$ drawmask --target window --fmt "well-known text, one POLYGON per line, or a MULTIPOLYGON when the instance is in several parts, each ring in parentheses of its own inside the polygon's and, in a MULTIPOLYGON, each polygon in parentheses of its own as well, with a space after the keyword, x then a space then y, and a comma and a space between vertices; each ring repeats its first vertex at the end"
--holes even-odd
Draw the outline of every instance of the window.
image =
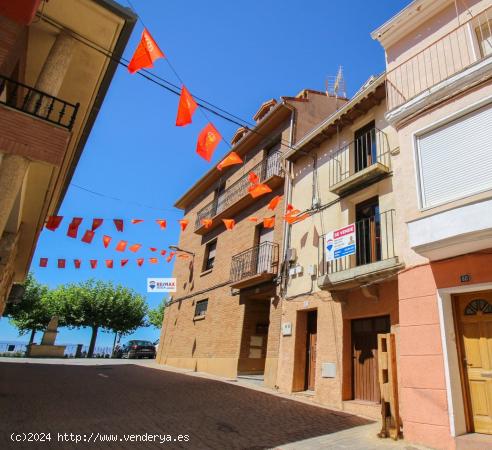
POLYGON ((354 155, 355 173, 366 168, 377 162, 377 152, 376 135, 375 122, 373 121, 357 130, 354 135, 354 155))
POLYGON ((203 271, 211 270, 214 266, 215 257, 216 251, 217 240, 214 240, 206 244, 205 254, 203 266, 203 271))
POLYGON ((196 302, 195 311, 194 317, 204 317, 206 314, 207 309, 208 305, 208 299, 207 299, 196 302))
POLYGON ((479 44, 482 58, 492 54, 492 19, 491 19, 476 28, 476 33, 479 44))
POLYGON ((492 105, 488 104, 421 135, 416 138, 417 155, 420 186, 421 204, 423 208, 432 207, 472 195, 484 191, 492 189, 492 153, 489 146, 492 141, 492 105))

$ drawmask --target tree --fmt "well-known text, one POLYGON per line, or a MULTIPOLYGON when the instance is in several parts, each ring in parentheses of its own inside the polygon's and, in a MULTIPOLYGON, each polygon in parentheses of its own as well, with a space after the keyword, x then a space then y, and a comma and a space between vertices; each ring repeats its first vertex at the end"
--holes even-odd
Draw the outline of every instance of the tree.
POLYGON ((58 313, 58 306, 55 298, 52 294, 48 287, 37 282, 32 273, 29 273, 24 284, 25 291, 20 302, 15 304, 8 304, 5 312, 5 316, 9 317, 9 322, 18 328, 20 336, 31 332, 29 344, 32 344, 36 331, 40 331, 45 329, 52 317, 58 313))
POLYGON ((60 307, 60 315, 66 325, 72 328, 90 327, 92 331, 87 357, 92 357, 99 329, 117 332, 123 334, 131 332, 141 326, 146 326, 145 318, 147 313, 147 306, 143 297, 131 290, 122 286, 114 286, 111 282, 97 281, 91 279, 85 282, 61 286, 55 291, 60 307))
POLYGON ((161 328, 163 324, 164 315, 165 313, 165 309, 167 304, 167 300, 163 299, 157 307, 153 309, 150 309, 148 313, 149 324, 155 327, 156 328, 161 328))

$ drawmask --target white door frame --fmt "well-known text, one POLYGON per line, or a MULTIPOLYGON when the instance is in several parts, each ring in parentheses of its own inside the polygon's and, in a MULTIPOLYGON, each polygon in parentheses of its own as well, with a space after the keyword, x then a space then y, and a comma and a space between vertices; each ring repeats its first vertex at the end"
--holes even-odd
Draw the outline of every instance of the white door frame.
POLYGON ((481 283, 462 286, 457 286, 448 288, 438 289, 437 294, 440 327, 443 355, 447 397, 450 432, 451 436, 455 437, 467 433, 465 414, 465 406, 464 397, 461 386, 461 379, 455 329, 453 314, 452 295, 489 290, 492 290, 492 283, 481 283))

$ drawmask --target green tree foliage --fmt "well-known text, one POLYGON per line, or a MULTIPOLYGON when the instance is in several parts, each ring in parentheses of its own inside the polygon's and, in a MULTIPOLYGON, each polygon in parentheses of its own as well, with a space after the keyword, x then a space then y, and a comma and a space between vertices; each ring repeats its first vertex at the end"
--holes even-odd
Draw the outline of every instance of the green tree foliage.
POLYGON ((58 313, 58 307, 57 300, 48 287, 37 282, 32 273, 29 273, 24 284, 25 290, 21 302, 14 304, 9 304, 6 309, 5 316, 9 317, 9 321, 19 330, 19 334, 23 335, 31 332, 30 343, 32 343, 36 331, 44 330, 47 326, 51 318, 58 313))
POLYGON ((92 357, 99 329, 125 334, 130 333, 141 326, 146 326, 145 318, 147 313, 147 306, 143 297, 131 290, 122 286, 115 286, 110 282, 90 280, 77 284, 70 284, 58 287, 53 293, 59 306, 59 314, 65 324, 72 328, 89 327, 92 331, 87 357, 92 357))
POLYGON ((150 309, 148 313, 149 324, 155 327, 156 328, 161 328, 163 324, 164 315, 165 313, 165 309, 167 304, 167 300, 163 299, 159 305, 155 308, 154 309, 150 309))

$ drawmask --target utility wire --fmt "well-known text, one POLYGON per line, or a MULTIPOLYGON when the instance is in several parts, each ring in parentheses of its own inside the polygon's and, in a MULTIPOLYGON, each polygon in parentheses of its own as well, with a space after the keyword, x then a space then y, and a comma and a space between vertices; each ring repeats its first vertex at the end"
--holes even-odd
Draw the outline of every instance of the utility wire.
MULTIPOLYGON (((200 107, 216 116, 237 126, 242 127, 251 132, 261 137, 268 137, 268 135, 260 132, 255 129, 256 125, 231 113, 224 109, 200 97, 193 95, 193 97, 200 107)), ((74 39, 89 47, 127 69, 129 61, 122 57, 115 57, 111 51, 104 48, 90 39, 59 23, 55 20, 44 15, 41 19, 60 30, 69 30, 74 39)), ((178 96, 181 96, 181 88, 175 84, 143 68, 136 74, 178 96)), ((295 150, 285 139, 281 139, 281 144, 288 148, 295 150)))
POLYGON ((92 194, 98 196, 116 201, 127 203, 139 206, 145 208, 169 213, 169 212, 182 214, 178 211, 168 209, 160 208, 149 205, 144 204, 134 201, 121 199, 121 198, 110 196, 106 194, 89 189, 71 182, 70 185, 71 186, 81 190, 92 194))

